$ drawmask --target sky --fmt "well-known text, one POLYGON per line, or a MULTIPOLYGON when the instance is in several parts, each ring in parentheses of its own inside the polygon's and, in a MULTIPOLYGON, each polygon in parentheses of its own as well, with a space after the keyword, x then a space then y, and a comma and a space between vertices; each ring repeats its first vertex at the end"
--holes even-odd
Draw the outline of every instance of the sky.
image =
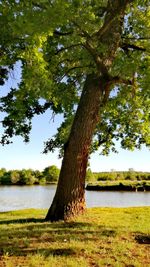
MULTIPOLYGON (((51 136, 55 133, 58 126, 61 121, 61 117, 55 118, 54 123, 51 119, 51 115, 50 112, 46 112, 46 114, 41 116, 37 116, 33 120, 33 125, 32 130, 30 136, 30 142, 26 145, 21 137, 13 137, 13 143, 5 146, 0 146, 0 168, 6 168, 7 170, 14 169, 29 169, 27 168, 43 170, 46 166, 55 165, 61 168, 61 161, 58 157, 58 151, 54 153, 49 153, 46 155, 42 153, 44 146, 43 142, 47 140, 51 136)), ((90 162, 90 167, 92 170, 97 172, 102 171, 109 171, 112 169, 123 171, 125 171, 131 168, 138 171, 150 171, 150 151, 144 147, 142 150, 136 150, 132 152, 125 150, 119 148, 119 144, 116 145, 120 153, 112 153, 108 156, 99 155, 99 152, 94 153, 91 157, 90 162)))
MULTIPOLYGON (((30 136, 30 142, 26 145, 21 137, 13 137, 13 143, 5 146, 0 145, 0 168, 6 168, 7 170, 18 169, 26 169, 30 168, 36 170, 36 169, 41 170, 48 166, 55 165, 61 168, 61 161, 58 157, 58 150, 54 153, 43 154, 42 152, 44 147, 44 141, 46 141, 55 134, 62 120, 62 116, 55 117, 53 122, 51 111, 47 111, 44 115, 36 116, 33 120, 32 128, 30 136)), ((136 150, 133 152, 121 149, 117 142, 116 146, 119 153, 112 153, 108 156, 103 156, 98 152, 94 153, 91 157, 90 162, 90 167, 92 171, 97 172, 114 170, 123 171, 127 171, 130 167, 137 171, 150 171, 150 150, 144 146, 141 150, 136 150)), ((9 88, 15 86, 19 79, 20 73, 20 69, 18 65, 18 67, 16 76, 12 74, 7 83, 2 87, 0 91, 0 95, 6 94, 8 92, 9 88)), ((2 132, 2 126, 0 123, 0 136, 2 132)), ((0 122, 2 119, 2 114, 0 114, 0 122)))

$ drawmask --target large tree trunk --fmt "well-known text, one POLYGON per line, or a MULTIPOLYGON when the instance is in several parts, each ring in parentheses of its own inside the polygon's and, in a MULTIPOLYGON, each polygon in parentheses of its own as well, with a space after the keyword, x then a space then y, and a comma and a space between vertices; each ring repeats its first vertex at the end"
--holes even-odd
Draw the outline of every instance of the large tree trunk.
POLYGON ((117 0, 114 1, 108 0, 107 11, 103 25, 95 36, 100 45, 105 44, 103 45, 107 48, 105 53, 98 54, 97 50, 95 51, 88 41, 85 43, 85 47, 93 58, 97 66, 98 73, 101 73, 101 77, 97 77, 93 74, 89 75, 86 80, 73 124, 68 141, 65 148, 63 161, 56 193, 51 206, 46 217, 46 220, 54 221, 67 219, 78 214, 83 212, 85 209, 85 179, 88 156, 93 134, 97 123, 100 118, 99 115, 101 104, 106 102, 109 96, 110 90, 110 86, 114 83, 116 78, 110 77, 109 70, 115 57, 115 55, 120 43, 125 11, 127 4, 134 1, 124 0, 123 1, 117 0))
POLYGON ((102 99, 103 86, 102 82, 103 80, 93 75, 89 75, 86 80, 81 97, 74 121, 72 127, 69 138, 64 150, 64 157, 61 170, 57 188, 56 193, 51 206, 46 216, 46 220, 54 221, 61 220, 65 220, 83 212, 85 209, 85 179, 88 157, 93 134, 97 123, 100 119, 99 114, 100 106, 102 99))

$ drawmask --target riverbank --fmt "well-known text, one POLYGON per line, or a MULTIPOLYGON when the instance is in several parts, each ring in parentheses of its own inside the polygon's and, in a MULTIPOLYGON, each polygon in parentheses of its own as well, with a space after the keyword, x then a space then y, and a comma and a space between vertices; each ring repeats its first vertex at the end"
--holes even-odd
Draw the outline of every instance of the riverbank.
POLYGON ((150 191, 150 181, 126 181, 122 180, 124 181, 104 181, 93 183, 88 183, 86 186, 86 190, 95 191, 150 191))
POLYGON ((96 208, 88 209, 84 215, 78 218, 73 222, 63 223, 65 222, 49 223, 43 221, 47 210, 26 210, 3 213, 0 213, 0 267, 30 266, 55 267, 69 267, 114 266, 149 266, 150 262, 150 256, 148 251, 150 240, 150 233, 148 233, 149 225, 149 221, 150 207, 141 207, 139 208, 96 208))
MULTIPOLYGON (((5 168, 0 169, 0 186, 9 185, 20 185, 18 186, 27 185, 47 185, 53 183, 57 184, 58 180, 60 171, 55 165, 50 165, 52 166, 47 167, 42 171, 29 169, 17 170, 9 170, 3 169, 5 168)), ((122 180, 123 181, 137 181, 135 182, 143 181, 150 182, 150 172, 138 172, 131 169, 130 171, 123 171, 101 172, 92 172, 89 168, 86 173, 86 182, 91 182, 95 183, 96 181, 115 182, 122 180)))
MULTIPOLYGON (((118 180, 120 181, 103 181, 91 182, 86 184, 85 189, 88 191, 130 191, 137 192, 143 191, 141 192, 150 191, 150 181, 134 181, 126 180, 128 181, 122 180, 118 180)), ((51 185, 52 186, 57 186, 57 182, 48 182, 45 184, 35 184, 31 185, 19 184, 0 184, 0 188, 2 188, 5 186, 16 187, 16 186, 20 187, 21 186, 22 188, 26 186, 43 186, 43 187, 51 185)))

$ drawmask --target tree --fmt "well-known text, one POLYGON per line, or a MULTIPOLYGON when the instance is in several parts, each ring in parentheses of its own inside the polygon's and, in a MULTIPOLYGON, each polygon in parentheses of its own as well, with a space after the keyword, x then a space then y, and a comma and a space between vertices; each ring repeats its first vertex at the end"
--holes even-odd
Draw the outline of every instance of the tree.
POLYGON ((43 172, 43 176, 45 177, 47 182, 56 182, 58 180, 59 176, 59 172, 60 172, 58 168, 54 165, 52 165, 50 166, 45 168, 43 172))
POLYGON ((15 170, 11 170, 13 171, 10 171, 10 175, 11 183, 13 184, 17 184, 20 180, 20 175, 19 171, 15 170))
MULTIPOLYGON (((150 145, 150 134, 149 119, 150 103, 149 99, 150 91, 148 86, 150 81, 150 64, 149 48, 150 44, 149 27, 150 12, 149 7, 149 0, 142 1, 138 0, 86 0, 64 1, 63 5, 61 0, 49 1, 10 1, 0 2, 0 21, 3 25, 0 29, 1 39, 1 66, 10 72, 18 61, 22 69, 22 78, 18 88, 12 88, 7 96, 2 97, 0 110, 7 113, 3 120, 4 133, 1 138, 1 144, 10 143, 10 138, 14 135, 22 135, 25 141, 29 141, 29 134, 31 127, 31 119, 36 114, 41 114, 49 108, 56 114, 64 113, 64 121, 58 129, 58 133, 46 142, 44 152, 53 151, 56 147, 60 148, 60 155, 64 155, 55 197, 46 217, 47 220, 67 219, 85 211, 85 199, 84 195, 86 168, 90 152, 97 150, 101 145, 106 155, 110 150, 115 151, 115 140, 120 140, 122 148, 129 149, 140 148, 142 144, 150 145)), ((1 78, 6 79, 7 74, 1 78)))
POLYGON ((29 169, 24 169, 20 171, 20 183, 24 185, 33 185, 35 183, 36 179, 33 173, 33 170, 29 169))
POLYGON ((90 168, 87 168, 86 173, 86 177, 85 178, 87 182, 91 182, 96 180, 96 178, 92 172, 90 168))
POLYGON ((0 184, 3 184, 3 180, 5 179, 3 179, 6 173, 6 169, 5 168, 1 168, 0 171, 0 184))

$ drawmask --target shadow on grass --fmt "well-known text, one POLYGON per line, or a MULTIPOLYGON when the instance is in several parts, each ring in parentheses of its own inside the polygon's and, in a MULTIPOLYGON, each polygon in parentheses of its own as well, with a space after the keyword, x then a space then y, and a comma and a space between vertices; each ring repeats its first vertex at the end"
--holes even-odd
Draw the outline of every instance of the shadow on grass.
POLYGON ((145 234, 140 234, 136 236, 135 239, 137 243, 142 244, 150 244, 150 235, 147 234, 143 235, 145 234))
MULTIPOLYGON (((80 251, 76 248, 72 249, 73 248, 60 248, 54 249, 56 248, 33 249, 27 248, 20 250, 21 249, 16 249, 12 250, 10 247, 7 251, 7 254, 8 252, 10 256, 18 256, 16 257, 22 256, 20 257, 30 255, 39 254, 43 255, 45 258, 49 256, 69 256, 78 255, 80 251)), ((5 253, 5 249, 3 252, 3 249, 0 249, 0 256, 3 256, 5 253)))
POLYGON ((14 219, 10 220, 2 220, 0 221, 0 225, 6 224, 4 225, 8 224, 6 225, 13 224, 19 224, 34 223, 42 223, 46 220, 42 219, 30 218, 26 218, 22 219, 18 219, 12 220, 14 219))
POLYGON ((86 222, 68 222, 66 223, 62 222, 52 223, 44 222, 46 221, 43 219, 27 218, 25 219, 4 220, 0 222, 1 225, 7 226, 1 229, 0 230, 0 254, 1 256, 6 254, 19 256, 20 255, 27 256, 25 255, 40 253, 45 256, 52 255, 60 255, 65 256, 73 255, 79 253, 79 248, 75 248, 77 249, 66 247, 71 242, 80 242, 82 249, 87 242, 96 242, 105 238, 110 237, 115 237, 117 232, 113 229, 108 229, 103 226, 90 223, 86 222), (57 247, 59 243, 60 248, 57 247))
POLYGON ((22 219, 8 220, 0 221, 0 225, 8 225, 8 229, 6 229, 0 232, 0 236, 3 236, 4 231, 7 235, 10 231, 13 235, 17 234, 18 230, 22 230, 21 234, 23 235, 25 229, 26 230, 31 231, 33 230, 38 233, 41 234, 46 232, 50 234, 52 231, 55 235, 55 233, 64 234, 68 233, 72 234, 73 233, 78 234, 83 232, 84 233, 90 233, 88 234, 95 233, 95 234, 101 232, 101 235, 108 236, 113 236, 117 235, 115 230, 105 229, 103 226, 85 222, 67 222, 61 221, 54 223, 56 222, 48 222, 44 220, 46 219, 26 218, 28 219, 22 219), (15 225, 15 227, 9 228, 9 224, 11 226, 11 225, 15 225))
POLYGON ((0 225, 8 225, 13 224, 17 226, 18 224, 22 224, 18 226, 20 229, 26 227, 24 228, 29 229, 33 227, 33 225, 30 226, 30 223, 34 223, 34 225, 35 230, 37 226, 39 231, 41 228, 41 233, 44 228, 44 232, 46 228, 46 227, 50 227, 53 230, 57 229, 57 231, 60 231, 62 229, 70 229, 70 231, 74 229, 78 229, 80 230, 86 227, 87 228, 89 228, 93 226, 95 227, 96 226, 90 223, 82 222, 69 222, 59 221, 55 223, 56 222, 49 222, 44 219, 29 218, 26 218, 22 219, 18 219, 6 220, 2 220, 0 221, 0 225), (39 226, 40 228, 39 230, 39 226))

